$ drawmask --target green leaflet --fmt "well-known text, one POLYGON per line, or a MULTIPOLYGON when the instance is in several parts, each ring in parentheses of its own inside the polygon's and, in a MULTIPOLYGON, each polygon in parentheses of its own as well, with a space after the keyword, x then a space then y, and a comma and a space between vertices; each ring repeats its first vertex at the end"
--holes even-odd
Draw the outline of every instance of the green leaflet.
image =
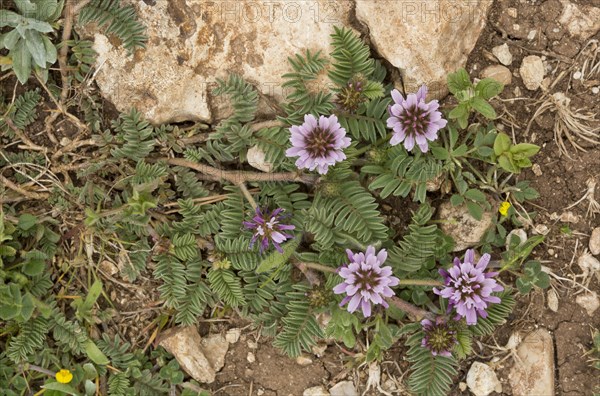
POLYGON ((262 261, 256 270, 257 273, 263 273, 279 267, 287 262, 298 247, 300 242, 297 238, 293 240, 288 242, 282 246, 283 254, 275 250, 268 255, 262 261))

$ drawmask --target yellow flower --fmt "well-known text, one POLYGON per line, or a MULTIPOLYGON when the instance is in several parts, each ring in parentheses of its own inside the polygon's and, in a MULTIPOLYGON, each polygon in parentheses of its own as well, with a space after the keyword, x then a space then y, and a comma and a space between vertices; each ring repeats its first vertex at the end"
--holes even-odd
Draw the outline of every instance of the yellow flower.
POLYGON ((67 369, 61 369, 60 371, 55 374, 55 376, 56 380, 60 383, 66 384, 71 382, 73 378, 73 374, 67 369))
POLYGON ((508 211, 512 205, 507 201, 504 201, 500 206, 498 212, 503 216, 507 216, 508 212, 508 211))

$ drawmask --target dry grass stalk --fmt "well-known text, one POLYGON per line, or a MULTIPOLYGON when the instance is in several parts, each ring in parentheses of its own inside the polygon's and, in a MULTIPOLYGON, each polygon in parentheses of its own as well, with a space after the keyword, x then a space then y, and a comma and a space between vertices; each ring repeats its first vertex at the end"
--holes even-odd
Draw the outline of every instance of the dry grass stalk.
POLYGON ((586 152, 585 148, 579 144, 578 140, 581 139, 593 145, 600 144, 600 124, 595 126, 599 121, 595 118, 595 114, 587 113, 583 113, 582 109, 572 110, 570 104, 571 100, 563 92, 557 92, 547 97, 536 111, 528 124, 527 131, 528 132, 534 120, 543 114, 548 111, 555 112, 554 135, 554 139, 559 148, 560 153, 572 158, 565 144, 565 138, 577 150, 586 152))

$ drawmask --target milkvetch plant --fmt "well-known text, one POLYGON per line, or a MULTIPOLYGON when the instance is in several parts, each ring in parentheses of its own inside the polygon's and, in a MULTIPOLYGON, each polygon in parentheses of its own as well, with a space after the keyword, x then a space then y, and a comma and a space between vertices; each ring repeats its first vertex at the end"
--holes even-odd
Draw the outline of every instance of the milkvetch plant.
MULTIPOLYGON (((532 148, 514 150, 489 121, 496 116, 488 101, 502 91, 500 84, 485 80, 474 86, 463 70, 448 78, 453 98, 441 104, 428 97, 426 84, 416 92, 402 92, 386 80, 386 67, 372 58, 369 48, 352 30, 335 28, 329 56, 308 51, 291 58, 284 85, 289 92, 275 120, 257 120, 259 94, 253 86, 235 74, 219 82, 214 94, 228 96, 234 113, 215 127, 199 124, 184 130, 172 125, 153 126, 134 108, 107 124, 97 108, 85 105, 82 111, 95 132, 93 160, 69 172, 74 183, 45 193, 54 210, 77 214, 80 222, 63 235, 55 235, 51 225, 40 226, 27 214, 16 215, 20 204, 4 205, 9 216, 0 232, 0 277, 0 312, 12 335, 0 360, 22 368, 0 376, 0 388, 23 373, 26 362, 54 373, 68 366, 74 377, 67 385, 45 377, 46 386, 68 385, 80 392, 93 392, 79 362, 88 360, 106 380, 110 394, 166 394, 173 389, 195 389, 173 361, 137 350, 117 335, 104 333, 92 340, 97 322, 110 315, 101 308, 110 302, 102 287, 117 278, 132 284, 152 277, 162 304, 155 330, 171 325, 192 326, 202 317, 242 314, 288 356, 298 356, 325 338, 334 338, 356 353, 357 360, 372 361, 384 359, 387 350, 402 341, 412 369, 407 385, 415 395, 445 395, 456 378, 459 362, 470 354, 473 338, 491 334, 509 315, 513 306, 512 289, 503 282, 502 271, 521 272, 518 267, 531 250, 512 250, 511 256, 499 248, 499 235, 514 225, 524 202, 536 196, 525 180, 515 184, 513 174, 527 166, 532 148), (452 253, 454 241, 440 229, 433 205, 446 199, 456 206, 464 205, 476 220, 487 211, 496 216, 493 233, 471 251, 452 253), (70 318, 54 295, 53 282, 57 269, 49 263, 79 263, 78 271, 86 271, 86 293, 77 293, 70 318), (83 240, 88 250, 73 257, 59 247, 59 241, 83 240), (247 161, 250 152, 263 154, 271 172, 254 170, 247 161), (45 357, 55 351, 46 340, 49 333, 68 365, 45 357), (119 264, 110 278, 95 268, 100 261, 119 264), (315 89, 314 81, 326 75, 332 84, 315 89), (514 205, 504 214, 498 213, 502 201, 514 205), (410 201, 415 202, 411 214, 405 213, 410 201), (411 217, 399 228, 396 219, 411 217), (504 157, 516 167, 504 167, 504 157)), ((35 119, 36 95, 30 94, 7 116, 21 130, 35 119)), ((110 2, 91 2, 79 21, 105 12, 110 2)), ((31 151, 27 161, 44 163, 44 155, 31 151)), ((17 154, 8 152, 0 158, 2 167, 17 154)), ((79 58, 73 45, 73 61, 84 62, 85 45, 79 58)), ((37 382, 43 374, 37 371, 26 378, 37 382)), ((530 282, 535 274, 527 270, 524 282, 530 282)))

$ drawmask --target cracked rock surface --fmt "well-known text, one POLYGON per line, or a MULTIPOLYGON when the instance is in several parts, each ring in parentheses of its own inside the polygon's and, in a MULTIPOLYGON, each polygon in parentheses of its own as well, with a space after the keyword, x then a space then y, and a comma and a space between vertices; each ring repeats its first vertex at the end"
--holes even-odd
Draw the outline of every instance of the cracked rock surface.
POLYGON ((447 95, 446 75, 464 66, 485 24, 492 1, 484 0, 461 2, 446 0, 433 1, 389 0, 378 1, 368 0, 356 0, 356 18, 368 27, 371 39, 379 54, 400 70, 403 77, 406 91, 415 92, 421 84, 427 83, 432 99, 439 99, 447 95))
POLYGON ((511 371, 509 378, 513 393, 513 395, 529 395, 554 396, 554 346, 552 336, 546 329, 541 328, 526 336, 517 349, 517 355, 520 359, 515 359, 515 363, 511 371))
MULTIPOLYGON (((217 78, 225 78, 231 73, 237 73, 256 86, 262 94, 263 103, 259 110, 263 115, 273 114, 273 104, 279 102, 287 95, 282 86, 281 75, 291 71, 285 59, 308 49, 329 54, 330 35, 336 26, 354 28, 364 31, 376 51, 401 73, 406 91, 414 91, 423 83, 429 84, 431 98, 441 98, 447 94, 445 79, 448 73, 464 66, 485 24, 491 0, 476 0, 463 4, 448 0, 432 1, 408 1, 336 0, 301 2, 289 0, 220 2, 173 0, 150 3, 126 0, 135 6, 141 22, 147 26, 148 44, 130 56, 110 38, 96 32, 94 48, 98 53, 96 80, 103 96, 123 112, 135 106, 153 124, 186 121, 216 122, 227 115, 227 105, 211 95, 217 78)), ((325 79, 318 84, 330 84, 325 79)))

